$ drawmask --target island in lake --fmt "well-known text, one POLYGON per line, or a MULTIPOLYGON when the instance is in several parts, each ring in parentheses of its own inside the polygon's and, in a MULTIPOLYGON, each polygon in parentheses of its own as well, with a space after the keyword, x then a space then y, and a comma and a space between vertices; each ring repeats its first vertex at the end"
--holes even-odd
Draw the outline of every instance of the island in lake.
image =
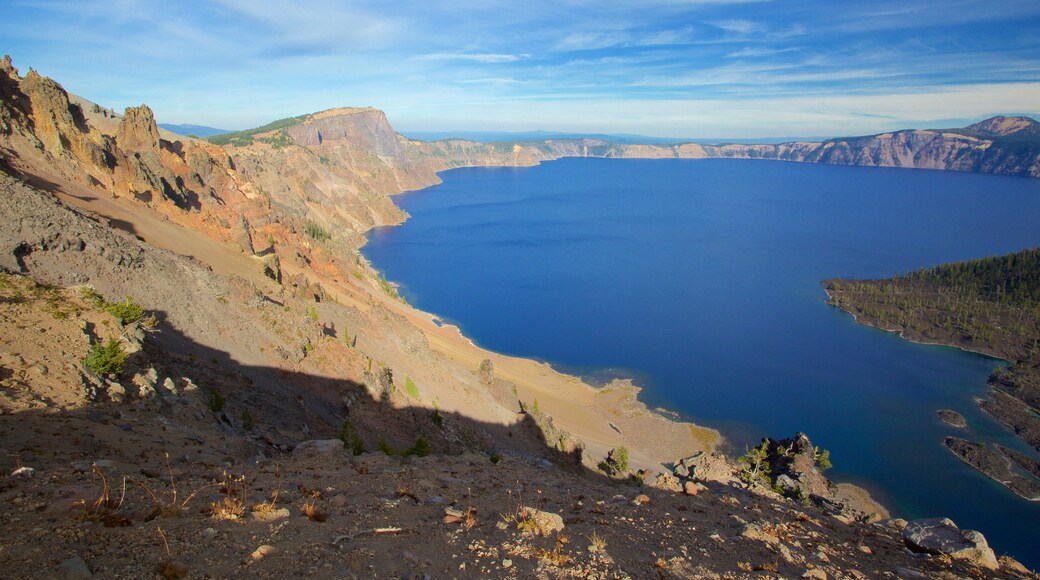
MULTIPOLYGON (((834 279, 825 281, 830 303, 854 315, 860 323, 895 332, 906 339, 923 343, 948 345, 1009 361, 1010 367, 997 366, 989 377, 990 399, 979 402, 981 407, 1036 450, 1040 451, 1040 269, 1040 249, 1029 249, 1017 253, 949 264, 923 269, 886 279, 872 280, 852 280, 834 279)), ((999 446, 994 450, 981 443, 950 437, 943 444, 961 459, 1026 499, 1040 500, 1040 462, 1026 454, 999 446)), ((960 428, 956 418, 939 410, 940 419, 960 428)))

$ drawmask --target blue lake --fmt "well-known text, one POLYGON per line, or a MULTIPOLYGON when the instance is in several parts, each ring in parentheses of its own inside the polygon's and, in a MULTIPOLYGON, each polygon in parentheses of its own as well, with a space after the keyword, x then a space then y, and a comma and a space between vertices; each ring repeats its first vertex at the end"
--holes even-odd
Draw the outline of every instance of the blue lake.
POLYGON ((802 430, 833 455, 832 479, 862 484, 901 518, 949 516, 962 527, 981 530, 999 554, 1007 551, 1033 567, 1040 566, 1040 505, 1024 501, 961 463, 940 444, 945 435, 959 435, 1029 449, 976 407, 971 398, 985 395, 985 380, 996 360, 948 348, 912 344, 888 333, 860 326, 849 316, 826 304, 821 279, 879 277, 945 262, 1010 252, 1040 245, 1040 180, 934 171, 865 168, 741 160, 641 160, 565 159, 530 168, 470 168, 442 173, 444 184, 395 198, 413 217, 401 227, 375 229, 363 252, 414 305, 459 325, 477 344, 495 351, 548 361, 561 370, 583 375, 610 374, 635 378, 645 403, 678 411, 694 422, 720 429, 737 451, 765 435, 785 437, 802 430), (944 407, 959 411, 970 420, 967 432, 941 424, 934 411, 944 407))

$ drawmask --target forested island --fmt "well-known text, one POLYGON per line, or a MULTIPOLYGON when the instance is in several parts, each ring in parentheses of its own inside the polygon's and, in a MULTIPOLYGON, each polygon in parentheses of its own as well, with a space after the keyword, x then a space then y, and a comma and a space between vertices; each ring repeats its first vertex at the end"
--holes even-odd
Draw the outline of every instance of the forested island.
MULTIPOLYGON (((1040 270, 1040 247, 1002 256, 971 260, 922 269, 886 279, 868 280, 833 279, 824 281, 830 303, 854 315, 858 322, 885 330, 899 332, 901 337, 918 342, 949 345, 1007 360, 1010 366, 997 366, 989 377, 990 399, 980 402, 981 407, 1036 450, 1040 451, 1040 270)), ((944 444, 962 460, 1028 499, 1039 500, 1036 475, 1040 472, 1040 461, 999 446, 995 449, 950 437, 944 444)))

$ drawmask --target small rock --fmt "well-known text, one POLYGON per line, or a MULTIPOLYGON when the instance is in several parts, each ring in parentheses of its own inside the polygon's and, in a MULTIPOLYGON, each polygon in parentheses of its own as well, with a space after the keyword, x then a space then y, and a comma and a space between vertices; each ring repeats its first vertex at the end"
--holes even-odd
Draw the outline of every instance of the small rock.
POLYGON ((35 476, 36 470, 31 467, 23 466, 16 469, 11 473, 11 477, 19 478, 29 478, 35 476))
POLYGON ((683 493, 689 496, 695 496, 698 494, 697 483, 690 481, 685 481, 683 485, 683 493))
POLYGON ((757 524, 750 523, 745 525, 741 532, 741 537, 756 541, 758 541, 773 545, 778 544, 780 541, 778 537, 770 533, 763 530, 761 526, 757 524))
POLYGON ((507 569, 511 567, 513 563, 511 559, 503 559, 502 562, 502 566, 507 569))
POLYGON ((801 577, 806 578, 820 580, 827 580, 827 576, 826 572, 821 569, 815 568, 813 569, 809 569, 804 572, 801 577))
POLYGON ((633 500, 633 505, 645 505, 650 503, 650 497, 644 494, 638 494, 633 500))
POLYGON ((213 527, 207 527, 202 532, 202 536, 208 539, 212 538, 218 533, 213 527))
POLYGON ((65 579, 72 580, 87 579, 92 577, 92 573, 83 558, 77 555, 70 558, 64 561, 60 564, 60 568, 64 571, 65 579))
POLYGON ((335 507, 343 507, 346 503, 347 500, 345 495, 341 494, 338 494, 331 499, 331 504, 335 507))
POLYGON ((274 521, 280 519, 288 518, 291 514, 287 508, 278 508, 274 509, 261 511, 256 511, 252 512, 252 519, 259 521, 274 521))
POLYGON ((454 517, 461 518, 465 516, 465 513, 462 511, 453 507, 445 507, 444 511, 446 515, 454 517))
POLYGON ((858 548, 860 552, 867 555, 871 555, 873 553, 871 549, 868 546, 864 545, 860 545, 858 548))
POLYGON ((281 551, 277 548, 269 545, 261 545, 251 554, 251 558, 258 561, 267 557, 271 557, 276 555, 281 551))

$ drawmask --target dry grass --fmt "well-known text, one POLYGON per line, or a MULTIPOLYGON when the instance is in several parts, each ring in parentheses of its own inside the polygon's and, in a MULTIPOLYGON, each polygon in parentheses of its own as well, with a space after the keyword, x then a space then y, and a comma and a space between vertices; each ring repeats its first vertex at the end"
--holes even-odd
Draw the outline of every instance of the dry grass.
POLYGON ((254 505, 251 510, 261 516, 265 516, 277 509, 277 503, 282 483, 281 472, 281 466, 276 464, 274 474, 276 478, 276 488, 271 494, 271 499, 254 505))
POLYGON ((541 549, 536 552, 536 556, 543 562, 559 567, 565 565, 571 561, 573 557, 563 552, 564 546, 570 543, 570 539, 562 533, 557 532, 556 539, 553 549, 541 549))
POLYGON ((605 551, 607 544, 606 540, 596 532, 594 531, 591 535, 589 539, 590 542, 589 549, 591 552, 598 553, 605 551))
POLYGON ((300 508, 300 512, 312 521, 319 522, 325 522, 327 519, 327 515, 316 506, 317 501, 321 496, 321 491, 315 490, 311 492, 309 500, 305 502, 300 508))
POLYGON ((108 482, 102 470, 94 463, 91 470, 95 485, 100 487, 93 502, 81 501, 83 509, 83 516, 85 520, 101 523, 107 527, 121 527, 133 525, 131 520, 119 512, 125 497, 126 487, 126 479, 124 478, 120 499, 116 502, 110 495, 110 490, 108 482))
POLYGON ((146 522, 159 517, 174 517, 182 515, 191 501, 204 489, 218 485, 213 483, 199 488, 182 500, 179 500, 176 482, 170 461, 169 453, 165 453, 165 459, 170 481, 170 498, 166 500, 160 498, 159 494, 155 493, 145 481, 133 478, 129 480, 143 489, 149 496, 155 504, 153 511, 146 517, 146 522))
POLYGON ((210 511, 217 520, 236 520, 242 517, 245 511, 245 501, 247 488, 245 476, 233 477, 224 471, 224 481, 220 484, 226 496, 220 501, 210 503, 210 511))

